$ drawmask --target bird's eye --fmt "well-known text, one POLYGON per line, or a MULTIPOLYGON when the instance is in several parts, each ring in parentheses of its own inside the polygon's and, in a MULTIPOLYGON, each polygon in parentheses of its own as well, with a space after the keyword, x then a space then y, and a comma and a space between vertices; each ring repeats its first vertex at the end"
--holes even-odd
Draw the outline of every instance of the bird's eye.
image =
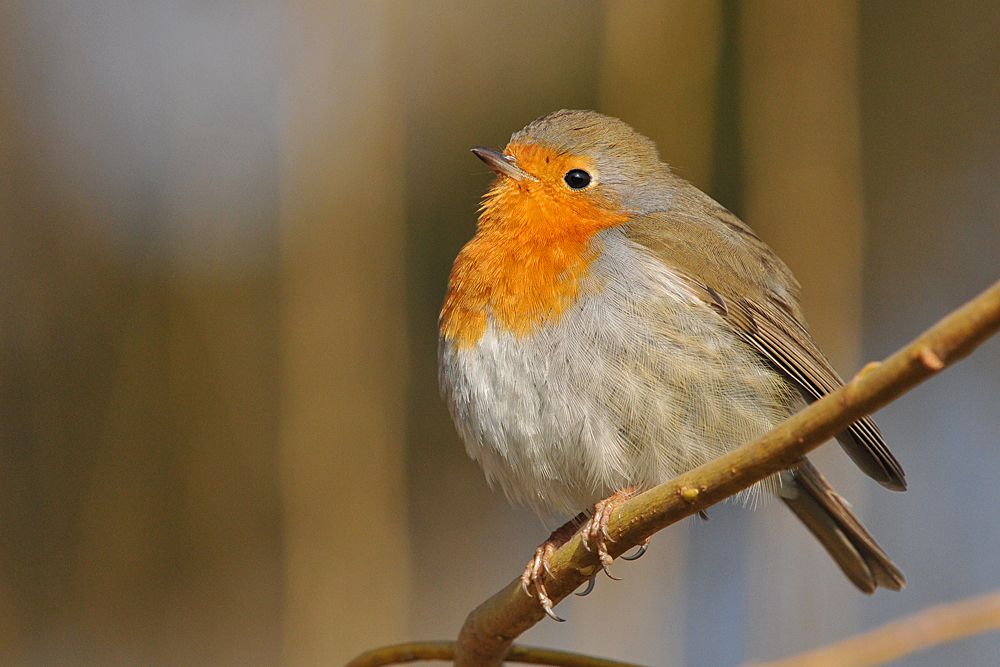
POLYGON ((570 169, 564 176, 564 180, 569 187, 573 189, 582 189, 587 187, 591 182, 591 177, 589 173, 581 169, 570 169))

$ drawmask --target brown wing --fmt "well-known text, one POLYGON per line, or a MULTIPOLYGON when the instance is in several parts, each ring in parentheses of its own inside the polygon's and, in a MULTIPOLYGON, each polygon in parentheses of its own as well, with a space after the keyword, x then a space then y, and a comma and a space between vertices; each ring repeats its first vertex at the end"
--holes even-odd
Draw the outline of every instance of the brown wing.
MULTIPOLYGON (((843 386, 842 380, 808 333, 798 301, 798 285, 788 268, 736 217, 688 184, 678 194, 678 212, 661 212, 635 218, 629 223, 628 236, 649 249, 688 280, 705 302, 717 311, 739 336, 798 385, 805 399, 811 402, 843 386)), ((906 487, 904 471, 885 444, 873 420, 866 416, 838 435, 838 441, 860 469, 887 488, 903 491, 906 487)))
MULTIPOLYGON (((842 380, 799 322, 768 302, 760 304, 744 299, 739 306, 755 324, 753 332, 737 329, 743 339, 755 347, 761 354, 795 381, 805 392, 807 399, 817 400, 843 385, 842 380)), ((838 435, 838 440, 851 458, 865 473, 888 488, 899 491, 906 490, 905 474, 900 465, 886 445, 877 426, 870 416, 866 416, 838 435)))

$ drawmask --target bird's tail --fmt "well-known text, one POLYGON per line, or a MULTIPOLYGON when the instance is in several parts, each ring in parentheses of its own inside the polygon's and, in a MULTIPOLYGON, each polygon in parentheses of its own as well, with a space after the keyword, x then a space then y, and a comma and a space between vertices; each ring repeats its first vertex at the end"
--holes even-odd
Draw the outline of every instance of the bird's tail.
POLYGON ((780 497, 821 543, 847 577, 863 592, 871 594, 880 586, 893 590, 901 590, 905 584, 904 575, 854 515, 845 501, 828 483, 816 468, 807 459, 800 467, 781 473, 780 497))

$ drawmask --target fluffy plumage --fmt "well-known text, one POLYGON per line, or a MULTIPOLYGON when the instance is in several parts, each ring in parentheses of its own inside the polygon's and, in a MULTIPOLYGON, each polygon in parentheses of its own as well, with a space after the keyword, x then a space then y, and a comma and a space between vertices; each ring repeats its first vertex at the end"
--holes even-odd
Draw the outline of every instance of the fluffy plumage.
MULTIPOLYGON (((809 335, 799 303, 799 285, 786 266, 740 220, 672 172, 660 160, 653 143, 622 122, 593 112, 561 111, 541 118, 513 135, 497 171, 501 174, 485 197, 478 232, 457 258, 442 312, 439 357, 441 390, 470 455, 481 463, 490 482, 500 485, 508 496, 540 510, 574 514, 627 486, 650 488, 768 432, 805 402, 823 396, 843 383, 809 335), (593 179, 588 187, 575 191, 562 178, 571 169, 585 169, 593 179)), ((781 477, 781 496, 820 540, 856 585, 870 593, 879 585, 900 589, 904 578, 818 472, 808 464, 781 477)), ((865 417, 837 438, 860 468, 889 488, 905 489, 904 474, 871 419, 865 417)))

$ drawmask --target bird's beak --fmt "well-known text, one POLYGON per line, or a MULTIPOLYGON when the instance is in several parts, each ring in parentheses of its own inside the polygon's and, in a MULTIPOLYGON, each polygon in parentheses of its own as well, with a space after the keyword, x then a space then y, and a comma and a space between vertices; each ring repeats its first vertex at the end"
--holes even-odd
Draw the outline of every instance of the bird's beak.
POLYGON ((475 147, 470 150, 491 168, 499 174, 509 177, 515 180, 520 181, 527 179, 536 180, 532 176, 517 166, 515 158, 504 154, 495 150, 483 147, 475 147))

